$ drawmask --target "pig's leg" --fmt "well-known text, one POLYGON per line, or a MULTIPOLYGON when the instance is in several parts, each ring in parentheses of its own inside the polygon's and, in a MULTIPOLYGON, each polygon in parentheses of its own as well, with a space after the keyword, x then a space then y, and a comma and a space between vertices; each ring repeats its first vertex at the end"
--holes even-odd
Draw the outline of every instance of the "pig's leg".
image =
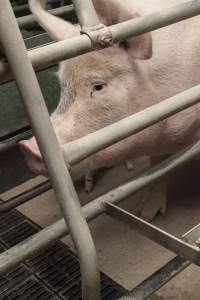
POLYGON ((93 190, 94 184, 94 173, 91 171, 90 171, 86 173, 85 176, 85 183, 84 188, 85 192, 89 193, 93 190))
MULTIPOLYGON (((151 222, 155 217, 158 213, 160 213, 164 216, 166 214, 167 206, 167 188, 166 177, 162 177, 154 183, 148 187, 147 188, 144 194, 143 202, 143 206, 141 211, 140 213, 140 217, 145 220, 149 222, 151 222)), ((152 166, 153 165, 162 160, 157 158, 155 159, 151 159, 152 166)))

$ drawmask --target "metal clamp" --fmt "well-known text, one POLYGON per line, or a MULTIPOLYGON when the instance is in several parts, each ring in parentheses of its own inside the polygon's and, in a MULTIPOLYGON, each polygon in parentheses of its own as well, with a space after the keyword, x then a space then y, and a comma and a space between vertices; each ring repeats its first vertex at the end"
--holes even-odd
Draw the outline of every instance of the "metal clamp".
POLYGON ((90 39, 92 43, 92 49, 96 50, 101 49, 106 47, 110 47, 114 45, 112 34, 109 28, 103 24, 99 24, 99 25, 91 27, 83 27, 81 31, 81 34, 86 34, 90 39))

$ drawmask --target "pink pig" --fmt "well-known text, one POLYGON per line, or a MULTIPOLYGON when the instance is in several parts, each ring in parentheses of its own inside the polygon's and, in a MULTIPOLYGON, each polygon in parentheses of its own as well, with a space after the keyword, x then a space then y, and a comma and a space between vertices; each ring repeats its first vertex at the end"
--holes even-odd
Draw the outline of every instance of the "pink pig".
MULTIPOLYGON (((199 16, 159 30, 129 39, 118 45, 99 51, 86 54, 60 63, 59 68, 59 76, 61 91, 60 101, 56 110, 51 117, 52 121, 59 143, 63 144, 88 134, 119 120, 191 87, 199 83, 200 79, 200 38, 198 32, 200 21, 199 16)), ((198 139, 200 135, 199 116, 199 105, 196 105, 145 130, 91 156, 75 166, 72 171, 89 173, 101 167, 115 164, 127 159, 144 155, 151 156, 152 162, 160 160, 164 156, 172 154, 198 139)), ((109 25, 119 22, 164 9, 170 6, 185 2, 178 0, 122 0, 92 0, 102 24, 109 25)), ((40 0, 30 0, 30 8, 43 28, 57 41, 80 35, 80 28, 49 14, 42 8, 40 0)), ((162 178, 159 184, 153 185, 148 189, 141 214, 146 220, 151 220, 160 211, 163 215, 166 210, 166 201, 165 182, 162 178)), ((29 166, 38 173, 45 173, 45 168, 35 138, 20 142, 21 147, 27 158, 29 166)))

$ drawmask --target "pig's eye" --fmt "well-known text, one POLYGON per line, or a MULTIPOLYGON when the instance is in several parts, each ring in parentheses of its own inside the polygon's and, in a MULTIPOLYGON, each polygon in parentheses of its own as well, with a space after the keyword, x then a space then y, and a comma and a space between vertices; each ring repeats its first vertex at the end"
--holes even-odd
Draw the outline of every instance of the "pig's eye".
POLYGON ((94 93, 103 91, 105 89, 106 85, 106 83, 100 83, 102 82, 98 83, 94 83, 93 86, 91 94, 92 97, 94 93))
POLYGON ((101 91, 104 87, 104 85, 102 84, 97 84, 94 86, 94 90, 97 91, 101 91))
POLYGON ((104 90, 107 86, 107 84, 103 82, 95 82, 97 83, 93 83, 92 86, 91 97, 93 97, 96 93, 100 93, 100 92, 104 91, 104 90))

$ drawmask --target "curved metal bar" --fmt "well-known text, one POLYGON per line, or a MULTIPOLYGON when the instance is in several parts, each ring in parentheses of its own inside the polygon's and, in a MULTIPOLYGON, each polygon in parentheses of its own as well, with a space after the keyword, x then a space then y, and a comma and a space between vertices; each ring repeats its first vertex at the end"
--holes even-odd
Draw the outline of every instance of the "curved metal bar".
POLYGON ((82 213, 78 197, 75 190, 73 183, 66 166, 55 135, 42 94, 35 74, 30 61, 9 0, 0 0, 0 39, 6 54, 9 63, 21 94, 23 98, 24 104, 32 126, 35 135, 45 162, 59 203, 65 219, 66 224, 69 226, 72 238, 78 253, 80 263, 82 278, 82 294, 84 300, 89 300, 100 299, 100 277, 97 265, 96 253, 92 238, 86 221, 82 213))
MULTIPOLYGON (((83 207, 83 213, 88 221, 97 217, 106 211, 106 207, 104 203, 107 202, 115 204, 135 193, 162 176, 166 175, 179 166, 200 154, 200 140, 197 143, 183 150, 145 172, 139 176, 120 186, 97 198, 93 201, 83 207)), ((70 233, 69 229, 66 225, 63 219, 62 219, 42 230, 28 239, 0 254, 0 274, 7 272, 24 260, 39 251, 43 248, 49 246, 59 239, 70 233)))

